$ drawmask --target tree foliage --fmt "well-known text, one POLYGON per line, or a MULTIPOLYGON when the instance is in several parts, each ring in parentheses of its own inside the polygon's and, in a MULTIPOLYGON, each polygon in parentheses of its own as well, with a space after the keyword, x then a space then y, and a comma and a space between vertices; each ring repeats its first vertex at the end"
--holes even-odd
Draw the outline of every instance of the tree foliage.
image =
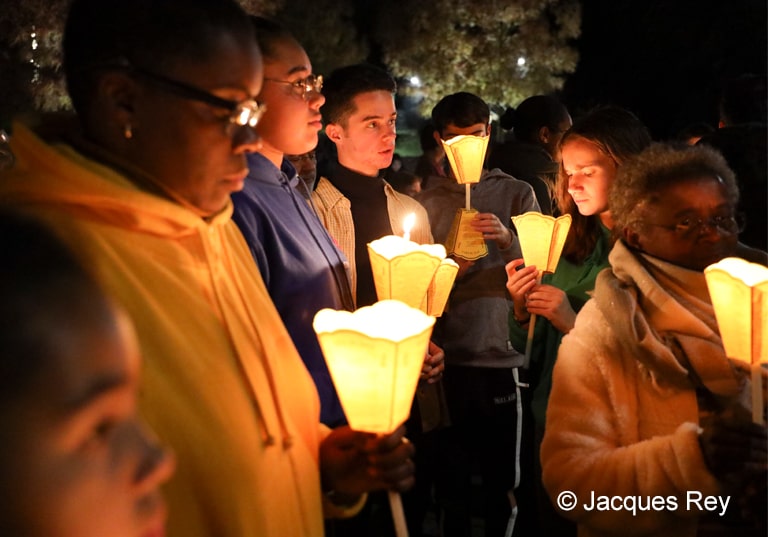
POLYGON ((274 16, 281 24, 290 29, 296 38, 305 49, 313 65, 314 72, 327 75, 336 68, 364 61, 368 57, 369 49, 363 37, 357 30, 355 19, 355 6, 352 0, 313 0, 309 2, 298 0, 286 0, 284 6, 274 16))
POLYGON ((0 49, 3 53, 0 62, 0 118, 7 118, 18 113, 34 109, 56 110, 69 106, 60 71, 61 59, 60 48, 62 31, 68 4, 68 0, 5 0, 3 9, 0 9, 0 49))
POLYGON ((442 96, 460 91, 476 93, 490 103, 502 106, 514 106, 528 96, 555 91, 561 88, 567 75, 575 70, 579 58, 573 42, 580 36, 581 8, 578 0, 519 0, 513 3, 502 0, 426 0, 419 2, 399 2, 379 11, 376 39, 382 44, 385 62, 396 76, 406 78, 418 76, 422 87, 410 89, 423 97, 420 108, 425 115, 442 96))
MULTIPOLYGON (((33 111, 54 111, 70 108, 71 104, 67 95, 61 68, 61 39, 70 0, 3 0, 3 7, 0 11, 0 125, 18 114, 33 111)), ((282 0, 238 0, 245 10, 251 13, 273 14, 282 6, 282 0)))
MULTIPOLYGON (((425 0, 418 2, 386 0, 238 0, 248 12, 273 16, 292 30, 309 54, 316 72, 327 74, 335 68, 368 59, 381 60, 397 77, 419 76, 423 83, 422 112, 427 113, 439 97, 461 90, 471 91, 497 105, 514 105, 527 96, 559 89, 566 75, 574 71, 578 57, 572 43, 580 34, 580 6, 577 0, 472 0, 425 0), (518 65, 518 58, 525 58, 525 65, 518 65), (374 59, 370 54, 371 41, 374 46, 374 59)), ((0 120, 31 110, 58 110, 69 106, 63 82, 60 47, 62 31, 69 0, 4 0, 0 18, 0 120)))

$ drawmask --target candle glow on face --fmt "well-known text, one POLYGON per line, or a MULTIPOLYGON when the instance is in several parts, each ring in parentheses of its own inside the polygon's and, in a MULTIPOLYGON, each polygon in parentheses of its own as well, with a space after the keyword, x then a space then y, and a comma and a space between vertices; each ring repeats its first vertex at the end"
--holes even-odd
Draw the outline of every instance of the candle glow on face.
POLYGON ((406 240, 410 240, 410 233, 415 223, 415 213, 411 213, 405 217, 403 223, 403 236, 406 240))

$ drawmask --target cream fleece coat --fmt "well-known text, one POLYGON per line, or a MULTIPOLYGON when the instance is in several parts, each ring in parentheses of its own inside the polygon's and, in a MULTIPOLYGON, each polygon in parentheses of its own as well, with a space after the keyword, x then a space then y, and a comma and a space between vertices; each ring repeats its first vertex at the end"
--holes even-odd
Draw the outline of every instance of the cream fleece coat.
MULTIPOLYGON (((563 491, 572 491, 578 499, 575 509, 563 514, 578 522, 579 536, 694 536, 700 511, 687 509, 687 491, 695 491, 707 496, 721 494, 721 486, 705 466, 698 440, 699 409, 692 374, 697 375, 722 403, 749 396, 749 380, 724 354, 703 275, 645 256, 638 258, 619 241, 608 257, 614 270, 605 269, 598 277, 594 296, 579 313, 574 329, 563 338, 554 371, 553 385, 546 418, 547 428, 541 451, 544 484, 554 503, 563 491), (675 504, 677 508, 639 511, 586 509, 593 495, 633 497, 647 505, 648 498, 663 497, 665 505, 675 504)), ((737 508, 733 497, 729 508, 737 508)))

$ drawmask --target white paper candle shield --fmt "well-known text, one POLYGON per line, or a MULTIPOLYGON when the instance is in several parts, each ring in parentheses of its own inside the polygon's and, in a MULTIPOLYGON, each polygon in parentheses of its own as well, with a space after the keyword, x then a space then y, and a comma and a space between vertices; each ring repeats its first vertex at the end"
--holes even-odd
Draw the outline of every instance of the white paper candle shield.
POLYGON ((426 353, 435 318, 397 301, 385 300, 353 312, 323 309, 316 314, 313 325, 350 426, 355 430, 381 434, 390 433, 407 419, 426 353))

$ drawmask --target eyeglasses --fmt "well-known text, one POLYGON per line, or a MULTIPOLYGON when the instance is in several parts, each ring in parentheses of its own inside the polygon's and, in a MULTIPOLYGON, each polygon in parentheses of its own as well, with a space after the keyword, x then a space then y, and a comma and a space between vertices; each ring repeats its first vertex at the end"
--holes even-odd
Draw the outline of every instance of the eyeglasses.
POLYGON ((316 153, 313 149, 313 151, 298 155, 284 155, 288 160, 292 162, 311 161, 316 161, 316 153))
POLYGON ((322 75, 310 75, 306 77, 293 82, 280 80, 269 78, 264 78, 264 80, 277 83, 291 85, 294 93, 307 101, 309 97, 308 94, 313 91, 320 94, 323 86, 323 79, 322 75))
POLYGON ((715 216, 705 219, 688 217, 681 219, 678 223, 670 225, 652 223, 640 221, 640 223, 669 230, 673 232, 680 238, 689 238, 700 235, 703 225, 715 229, 722 234, 731 235, 744 231, 745 225, 743 215, 737 213, 736 215, 720 216, 715 216))
POLYGON ((209 105, 231 111, 229 122, 234 125, 255 127, 263 115, 266 109, 266 105, 257 103, 254 99, 250 98, 239 102, 222 98, 194 86, 139 68, 131 67, 131 71, 181 97, 205 103, 209 105))

